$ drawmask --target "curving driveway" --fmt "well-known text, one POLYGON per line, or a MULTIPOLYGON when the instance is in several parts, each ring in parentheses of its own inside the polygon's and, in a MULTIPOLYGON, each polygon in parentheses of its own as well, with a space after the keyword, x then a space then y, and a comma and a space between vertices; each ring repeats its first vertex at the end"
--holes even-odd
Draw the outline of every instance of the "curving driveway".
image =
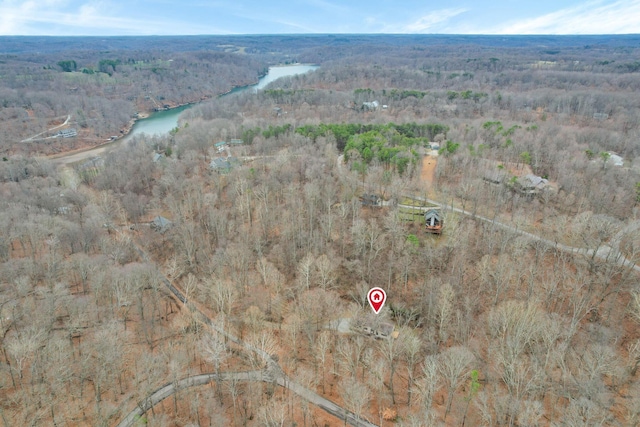
MULTIPOLYGON (((201 386, 217 380, 224 381, 232 380, 245 381, 260 381, 273 383, 271 376, 263 371, 249 371, 243 372, 223 373, 219 375, 213 373, 197 375, 185 378, 177 382, 164 385, 141 401, 138 406, 129 413, 115 427, 133 427, 138 422, 140 417, 154 406, 175 393, 190 387, 201 386)), ((286 388, 332 415, 356 427, 375 427, 375 425, 358 418, 352 413, 292 381, 286 378, 279 377, 275 382, 282 387, 286 388)))
POLYGON ((216 380, 262 381, 262 371, 250 371, 246 372, 224 373, 219 376, 216 374, 203 374, 185 378, 175 383, 171 383, 164 385, 141 401, 136 408, 117 424, 117 427, 130 427, 135 425, 138 421, 140 417, 154 406, 175 393, 181 390, 192 387, 204 385, 216 380))
MULTIPOLYGON (((598 258, 607 261, 613 261, 617 264, 624 267, 628 267, 640 273, 640 266, 636 265, 633 261, 628 259, 621 253, 617 247, 612 247, 608 245, 602 245, 596 249, 580 248, 566 245, 539 236, 510 225, 499 222, 494 219, 490 219, 459 208, 448 206, 434 200, 426 198, 413 196, 406 196, 436 205, 447 211, 456 212, 493 225, 495 226, 543 243, 552 248, 569 253, 583 255, 589 258, 598 258)), ((636 226, 631 225, 627 227, 614 237, 614 241, 620 237, 622 233, 631 229, 640 228, 640 225, 636 226)))
MULTIPOLYGON (((288 389, 326 412, 355 427, 377 427, 376 425, 363 419, 352 412, 321 396, 289 378, 279 365, 276 359, 266 352, 236 337, 219 326, 194 305, 189 303, 183 293, 178 289, 161 273, 160 269, 156 266, 162 281, 172 294, 192 311, 206 324, 215 331, 246 350, 260 356, 266 363, 265 369, 261 371, 226 373, 220 375, 220 380, 236 379, 246 381, 263 381, 277 384, 288 389)), ((143 414, 157 403, 174 393, 184 388, 205 384, 217 378, 217 374, 203 374, 183 379, 176 384, 168 384, 162 387, 139 403, 116 427, 132 426, 138 416, 143 414)), ((134 244, 136 250, 144 260, 155 266, 146 253, 140 248, 134 244)))

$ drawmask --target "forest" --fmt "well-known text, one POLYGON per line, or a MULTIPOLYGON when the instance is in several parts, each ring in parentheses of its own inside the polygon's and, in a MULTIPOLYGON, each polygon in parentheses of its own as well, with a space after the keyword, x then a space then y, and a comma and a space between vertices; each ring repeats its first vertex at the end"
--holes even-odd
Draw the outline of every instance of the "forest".
POLYGON ((0 139, 0 154, 39 156, 71 151, 99 145, 126 133, 138 118, 145 117, 150 113, 200 101, 231 91, 235 87, 255 83, 268 67, 261 59, 224 52, 208 51, 197 52, 163 51, 89 51, 80 50, 51 53, 0 55, 0 119, 4 125, 0 139), (77 136, 73 138, 55 138, 55 130, 64 124, 76 130, 77 136))
POLYGON ((111 46, 82 51, 71 41, 66 49, 55 39, 49 52, 34 51, 31 38, 9 38, 0 57, 0 119, 3 124, 0 169, 0 416, 1 425, 172 426, 640 426, 640 288, 640 143, 640 38, 634 37, 345 36, 270 36, 111 39, 111 46), (171 106, 199 101, 182 113, 178 127, 165 136, 140 136, 97 157, 74 162, 46 155, 94 145, 125 128, 134 115, 156 109, 153 99, 171 106), (262 90, 225 95, 232 87, 255 82, 269 65, 312 62, 320 68, 307 74, 281 78, 262 90), (65 120, 88 120, 71 147, 19 142, 65 120), (385 289, 388 301, 377 316, 370 309, 366 294, 373 286, 385 289), (423 213, 436 209, 444 221, 441 236, 426 232, 423 213), (152 42, 157 54, 142 50, 152 42))

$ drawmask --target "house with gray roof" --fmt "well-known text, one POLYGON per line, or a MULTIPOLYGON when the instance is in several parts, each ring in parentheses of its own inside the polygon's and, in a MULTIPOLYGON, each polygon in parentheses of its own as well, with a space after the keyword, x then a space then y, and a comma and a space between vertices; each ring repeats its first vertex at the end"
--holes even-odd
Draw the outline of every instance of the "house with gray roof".
POLYGON ((382 320, 377 316, 368 315, 363 317, 355 318, 351 319, 349 326, 355 332, 360 333, 379 339, 384 339, 397 338, 397 333, 394 333, 395 327, 392 323, 382 320))
POLYGON ((150 226, 153 230, 163 234, 170 229, 173 225, 171 221, 166 218, 162 216, 157 216, 151 221, 150 226))
POLYGON ((68 129, 64 129, 59 131, 56 135, 56 137, 69 138, 76 137, 77 135, 77 130, 74 128, 70 128, 68 129))
POLYGON ((549 188, 549 183, 547 179, 531 174, 527 174, 517 179, 515 183, 515 189, 522 194, 529 195, 535 195, 540 193, 545 190, 549 188))
POLYGON ((439 208, 428 209, 424 214, 426 231, 433 234, 441 234, 444 221, 443 222, 442 214, 439 208))
POLYGON ((209 168, 213 171, 220 173, 227 173, 238 163, 236 159, 232 157, 225 158, 219 157, 213 159, 209 164, 209 168))
POLYGON ((609 156, 607 163, 616 166, 620 167, 624 165, 624 159, 620 156, 612 152, 608 152, 609 156))
POLYGON ((382 201, 381 197, 375 194, 363 194, 360 198, 361 204, 364 206, 377 207, 381 207, 382 205, 382 201))

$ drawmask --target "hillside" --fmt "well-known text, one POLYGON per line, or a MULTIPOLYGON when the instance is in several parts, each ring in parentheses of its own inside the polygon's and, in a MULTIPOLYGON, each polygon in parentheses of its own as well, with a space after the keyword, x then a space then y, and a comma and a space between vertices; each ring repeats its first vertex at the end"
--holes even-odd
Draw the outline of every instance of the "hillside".
MULTIPOLYGON (((48 160, 8 155, 0 164, 0 324, 2 331, 0 416, 7 425, 132 425, 341 425, 376 426, 477 425, 492 426, 637 425, 639 420, 640 300, 637 284, 639 230, 638 103, 633 91, 640 86, 640 74, 630 68, 638 48, 626 37, 607 42, 625 49, 584 49, 584 38, 558 38, 551 53, 531 41, 507 40, 504 45, 466 39, 455 49, 438 39, 407 38, 394 50, 381 54, 396 38, 359 37, 334 49, 315 72, 280 80, 261 91, 209 99, 183 113, 179 128, 161 138, 139 138, 92 161, 58 168, 48 160), (421 215, 407 215, 407 207, 439 209, 445 222, 441 236, 427 233, 421 215), (380 314, 374 315, 365 298, 371 287, 383 287, 388 299, 380 314), (367 61, 352 52, 362 40, 372 45, 367 61), (624 158, 621 166, 610 161, 613 152, 624 158), (538 178, 534 187, 522 180, 529 175, 538 178)), ((327 47, 283 45, 301 58, 321 58, 327 47)), ((248 55, 238 67, 258 64, 262 57, 248 55)))

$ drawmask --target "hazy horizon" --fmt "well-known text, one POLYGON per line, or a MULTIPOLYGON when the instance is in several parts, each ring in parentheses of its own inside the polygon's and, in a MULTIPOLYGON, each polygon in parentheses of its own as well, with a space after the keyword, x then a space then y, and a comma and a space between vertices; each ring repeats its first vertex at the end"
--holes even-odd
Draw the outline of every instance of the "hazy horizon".
POLYGON ((258 35, 281 34, 429 34, 452 35, 611 35, 640 33, 640 0, 597 0, 585 2, 579 0, 524 2, 513 0, 486 1, 452 0, 443 8, 440 3, 408 0, 400 6, 387 0, 354 0, 345 4, 326 0, 304 0, 261 2, 253 0, 240 0, 235 2, 190 0, 180 3, 161 1, 140 0, 125 2, 121 0, 0 0, 0 36, 99 36, 188 35, 258 35))

